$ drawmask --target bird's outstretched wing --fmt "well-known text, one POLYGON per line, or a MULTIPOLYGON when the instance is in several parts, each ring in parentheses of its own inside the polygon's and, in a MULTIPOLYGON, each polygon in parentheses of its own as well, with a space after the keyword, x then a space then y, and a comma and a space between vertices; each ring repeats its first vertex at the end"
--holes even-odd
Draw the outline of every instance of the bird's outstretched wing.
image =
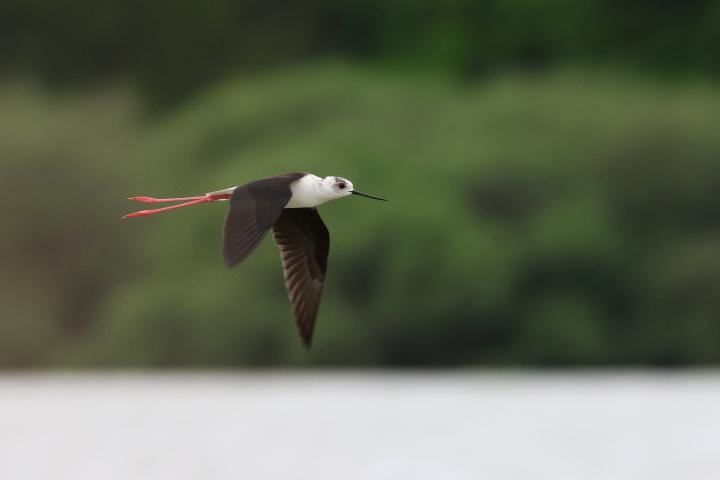
POLYGON ((329 232, 315 208, 284 209, 273 228, 274 237, 282 256, 285 283, 293 309, 296 324, 303 343, 306 347, 310 347, 316 317, 320 302, 327 265, 329 246, 329 232))
POLYGON ((258 180, 238 187, 234 190, 230 199, 230 207, 225 220, 223 248, 224 262, 230 267, 234 266, 242 261, 254 251, 280 216, 285 206, 292 196, 290 185, 304 175, 303 173, 290 173, 258 180))

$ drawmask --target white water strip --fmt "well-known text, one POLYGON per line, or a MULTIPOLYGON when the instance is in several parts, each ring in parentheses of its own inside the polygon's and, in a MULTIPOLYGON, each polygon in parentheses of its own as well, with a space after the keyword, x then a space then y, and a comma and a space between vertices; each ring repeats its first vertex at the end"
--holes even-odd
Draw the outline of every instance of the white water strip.
POLYGON ((714 372, 685 374, 637 373, 399 373, 334 371, 325 373, 120 373, 0 375, 0 480, 46 479, 102 480, 265 479, 360 479, 625 480, 720 480, 720 375, 714 372))

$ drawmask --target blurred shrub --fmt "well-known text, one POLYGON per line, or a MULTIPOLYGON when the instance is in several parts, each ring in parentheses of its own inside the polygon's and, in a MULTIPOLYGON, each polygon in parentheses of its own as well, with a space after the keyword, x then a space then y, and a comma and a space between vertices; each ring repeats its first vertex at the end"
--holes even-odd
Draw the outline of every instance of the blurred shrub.
POLYGON ((620 64, 682 78, 690 74, 718 75, 720 68, 717 52, 720 47, 720 0, 651 1, 589 0, 582 1, 556 0, 396 0, 294 1, 272 0, 178 0, 170 1, 106 0, 65 2, 57 0, 4 0, 0 5, 0 44, 4 47, 0 68, 5 71, 33 71, 55 84, 86 83, 102 78, 132 77, 155 105, 173 103, 230 72, 248 72, 272 65, 296 63, 311 58, 334 56, 369 60, 395 67, 419 66, 467 77, 508 69, 542 69, 559 64, 620 64))
POLYGON ((1 245, 8 254, 0 279, 7 287, 0 338, 0 363, 12 364, 148 365, 152 366, 308 364, 341 365, 438 365, 518 364, 533 365, 694 364, 718 362, 720 349, 720 295, 719 216, 720 93, 699 83, 670 88, 599 72, 566 71, 543 76, 506 76, 472 87, 372 73, 341 65, 320 65, 229 81, 151 123, 134 117, 114 93, 55 101, 13 91, 2 122, 16 131, 3 139, 2 167, 12 199, 2 216, 10 221, 1 245), (220 260, 220 237, 225 208, 222 204, 205 205, 146 219, 122 222, 116 219, 132 206, 121 201, 130 194, 174 195, 203 193, 279 172, 298 170, 350 177, 359 188, 391 198, 387 205, 350 198, 320 208, 333 236, 328 279, 312 354, 307 356, 298 345, 275 248, 270 239, 241 267, 228 272, 220 260))
POLYGON ((41 94, 39 89, 17 84, 4 84, 0 95, 0 169, 2 234, 0 246, 0 365, 18 366, 52 362, 68 340, 83 340, 86 333, 97 324, 99 309, 107 294, 123 276, 133 271, 133 250, 126 242, 125 234, 117 229, 119 200, 116 193, 124 188, 121 176, 133 171, 132 152, 139 133, 133 126, 137 108, 128 92, 110 91, 78 97, 54 98, 41 94))

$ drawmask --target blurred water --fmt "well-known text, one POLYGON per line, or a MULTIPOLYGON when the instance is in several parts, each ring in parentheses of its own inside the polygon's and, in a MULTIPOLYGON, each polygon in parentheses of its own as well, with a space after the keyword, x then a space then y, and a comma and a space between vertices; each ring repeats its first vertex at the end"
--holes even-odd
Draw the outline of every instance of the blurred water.
POLYGON ((525 373, 338 373, 279 373, 199 374, 195 373, 0 375, 0 479, 272 479, 525 479, 713 479, 720 479, 720 375, 715 373, 674 374, 626 373, 529 374, 525 373))

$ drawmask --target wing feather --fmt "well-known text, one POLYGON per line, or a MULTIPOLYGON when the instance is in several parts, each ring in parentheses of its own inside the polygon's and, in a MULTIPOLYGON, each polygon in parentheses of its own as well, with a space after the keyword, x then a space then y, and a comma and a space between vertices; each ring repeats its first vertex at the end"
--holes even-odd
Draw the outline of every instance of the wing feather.
POLYGON ((306 174, 303 173, 290 173, 261 179, 236 188, 233 192, 230 201, 230 206, 225 222, 223 241, 223 254, 225 262, 229 267, 235 266, 249 256, 257 247, 279 217, 292 195, 290 185, 306 174))
POLYGON ((293 309, 296 325, 303 343, 307 348, 311 345, 315 322, 320 303, 325 277, 329 247, 329 233, 316 209, 312 208, 283 209, 273 228, 273 233, 282 257, 285 283, 293 309))

